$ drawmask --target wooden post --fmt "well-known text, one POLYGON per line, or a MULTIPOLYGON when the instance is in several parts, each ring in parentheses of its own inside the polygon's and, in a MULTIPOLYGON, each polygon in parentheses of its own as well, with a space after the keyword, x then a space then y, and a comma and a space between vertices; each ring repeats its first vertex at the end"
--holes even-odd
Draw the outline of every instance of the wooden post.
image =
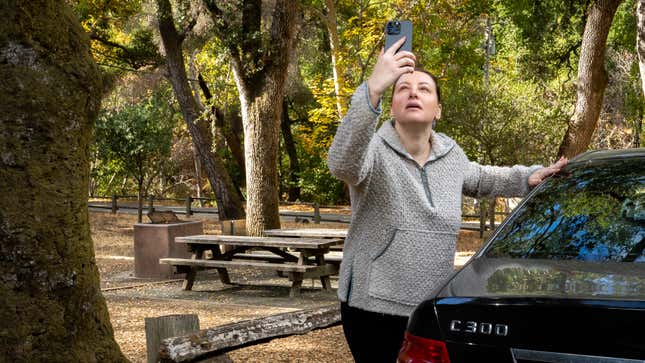
POLYGON ((483 238, 486 227, 486 202, 484 199, 480 199, 479 202, 480 222, 480 238, 483 238))
POLYGON ((150 213, 154 212, 154 196, 152 195, 151 194, 148 198, 148 213, 150 213))
POLYGON ((315 202, 314 201, 313 207, 314 205, 314 223, 316 224, 320 224, 321 220, 320 211, 320 207, 319 203, 315 202))
POLYGON ((117 204, 117 197, 116 195, 112 195, 112 201, 111 210, 112 214, 116 214, 117 212, 118 207, 117 204))
POLYGON ((145 318, 146 345, 147 349, 147 363, 155 363, 159 361, 159 352, 160 344, 163 339, 187 335, 200 330, 199 325, 199 320, 197 314, 184 314, 182 315, 172 315, 157 317, 145 318))
POLYGON ((492 232, 495 228, 495 224, 496 204, 496 198, 492 198, 489 207, 489 219, 490 229, 492 232))
POLYGON ((188 196, 186 200, 186 216, 190 216, 193 214, 191 208, 192 202, 193 200, 191 196, 188 196))

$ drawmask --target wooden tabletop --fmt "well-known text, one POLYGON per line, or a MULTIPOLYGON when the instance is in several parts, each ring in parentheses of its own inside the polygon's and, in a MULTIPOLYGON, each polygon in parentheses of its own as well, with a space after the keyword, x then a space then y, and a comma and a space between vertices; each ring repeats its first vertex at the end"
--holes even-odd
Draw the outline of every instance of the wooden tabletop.
POLYGON ((329 247, 343 243, 343 239, 337 238, 295 238, 273 237, 259 237, 241 236, 219 235, 194 235, 194 236, 175 237, 175 243, 198 244, 236 245, 240 246, 263 247, 278 247, 308 249, 320 249, 329 247))
POLYGON ((273 229, 265 230, 264 232, 267 236, 294 237, 328 238, 346 238, 347 234, 347 229, 318 228, 309 229, 306 228, 302 229, 273 229))

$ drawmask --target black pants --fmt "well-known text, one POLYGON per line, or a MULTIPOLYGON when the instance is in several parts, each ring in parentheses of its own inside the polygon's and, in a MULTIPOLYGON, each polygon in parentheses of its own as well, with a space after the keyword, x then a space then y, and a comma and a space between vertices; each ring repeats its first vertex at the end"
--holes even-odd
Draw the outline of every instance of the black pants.
POLYGON ((349 306, 347 303, 341 303, 341 314, 344 334, 356 363, 395 363, 404 337, 404 333, 406 329, 408 318, 404 317, 371 312, 349 306))

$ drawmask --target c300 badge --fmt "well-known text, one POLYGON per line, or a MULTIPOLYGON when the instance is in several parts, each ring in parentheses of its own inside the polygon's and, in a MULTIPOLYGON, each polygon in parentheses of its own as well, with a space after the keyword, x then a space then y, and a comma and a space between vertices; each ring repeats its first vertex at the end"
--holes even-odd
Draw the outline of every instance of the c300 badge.
POLYGON ((489 323, 485 322, 467 321, 463 322, 459 320, 452 320, 450 323, 450 331, 455 332, 462 332, 474 334, 490 335, 501 336, 507 336, 509 331, 509 326, 505 324, 489 323))

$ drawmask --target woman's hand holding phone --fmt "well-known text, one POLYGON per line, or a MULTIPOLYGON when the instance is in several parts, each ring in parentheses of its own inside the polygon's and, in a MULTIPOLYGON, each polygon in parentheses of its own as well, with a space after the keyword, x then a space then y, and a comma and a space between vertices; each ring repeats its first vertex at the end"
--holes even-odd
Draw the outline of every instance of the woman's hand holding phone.
POLYGON ((405 51, 397 51, 405 41, 406 37, 403 37, 386 50, 381 50, 376 63, 370 76, 367 82, 369 91, 370 100, 373 106, 378 105, 380 99, 386 90, 404 73, 412 73, 414 70, 416 59, 415 55, 411 52, 405 51))

